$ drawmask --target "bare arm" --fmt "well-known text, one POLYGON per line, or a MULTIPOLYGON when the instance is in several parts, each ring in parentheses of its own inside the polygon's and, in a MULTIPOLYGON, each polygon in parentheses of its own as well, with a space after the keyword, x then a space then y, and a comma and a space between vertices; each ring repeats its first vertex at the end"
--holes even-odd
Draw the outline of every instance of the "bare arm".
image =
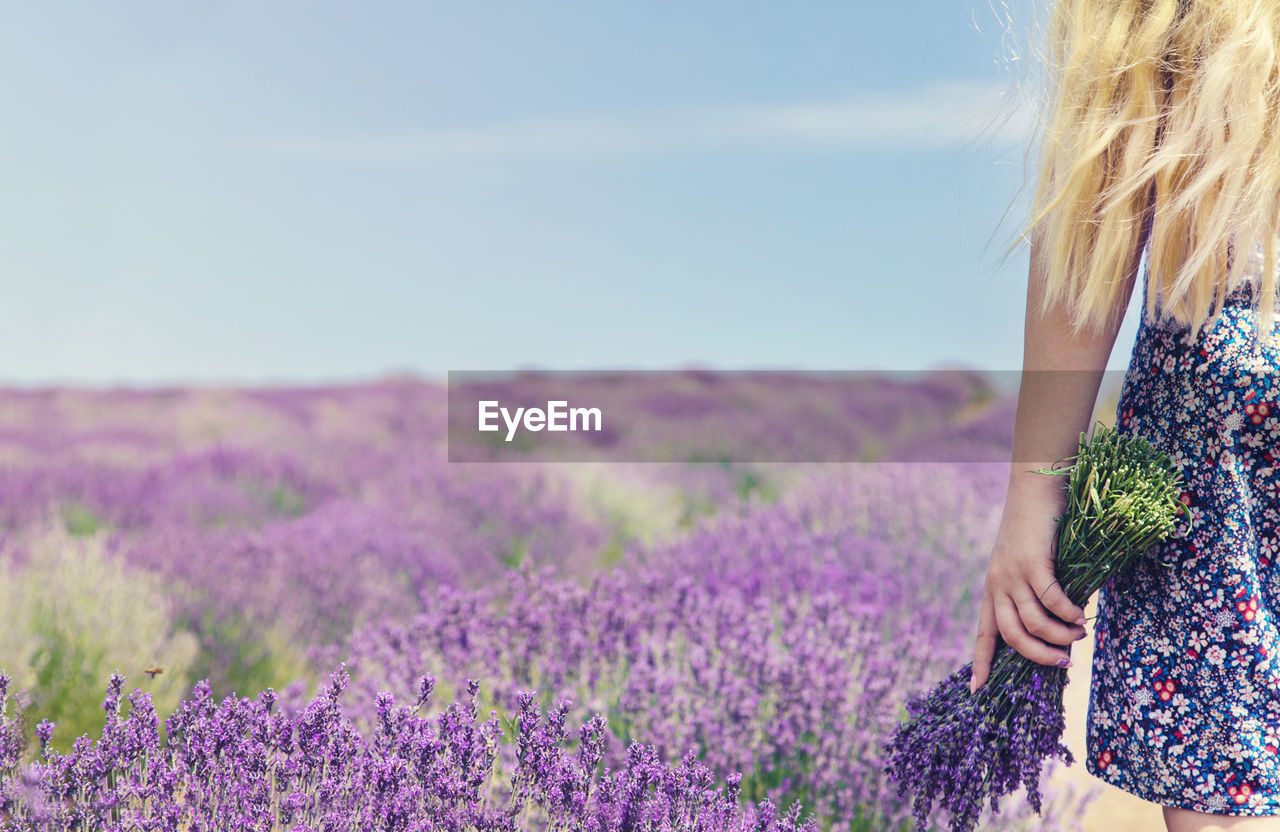
POLYGON ((1114 312, 1110 323, 1099 334, 1073 333, 1065 310, 1059 305, 1047 316, 1038 315, 1044 269, 1040 237, 1033 235, 1026 307, 1023 368, 1017 406, 1012 457, 1003 513, 988 567, 974 656, 971 690, 986 682, 998 634, 1016 651, 1039 664, 1068 666, 1069 653, 1063 647, 1084 636, 1084 611, 1069 600, 1054 578, 1052 546, 1057 517, 1065 507, 1062 479, 1032 472, 1076 453, 1080 434, 1089 428, 1102 378, 1134 287, 1150 227, 1148 221, 1124 274, 1123 306, 1114 312))

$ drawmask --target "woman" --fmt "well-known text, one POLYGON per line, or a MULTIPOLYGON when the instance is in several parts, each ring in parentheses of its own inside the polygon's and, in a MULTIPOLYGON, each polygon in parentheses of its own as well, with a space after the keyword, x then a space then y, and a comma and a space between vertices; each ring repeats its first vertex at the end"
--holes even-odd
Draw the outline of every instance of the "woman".
POLYGON ((1068 665, 1068 645, 1086 636, 1084 610, 1071 603, 1053 579, 1052 540, 1064 497, 1059 480, 1030 472, 1074 453, 1080 433, 1089 427, 1102 376, 1146 252, 1141 320, 1116 413, 1120 430, 1144 435, 1176 461, 1187 484, 1182 527, 1130 573, 1112 580, 1099 594, 1087 732, 1087 768, 1097 777, 1162 806, 1168 830, 1280 829, 1280 563, 1280 335, 1276 330, 1276 240, 1280 217, 1280 3, 1275 0, 1059 0, 1052 11, 1047 50, 1050 92, 1032 220, 1023 369, 1009 482, 1000 527, 991 554, 976 639, 972 688, 985 683, 998 637, 1036 663, 1068 665))

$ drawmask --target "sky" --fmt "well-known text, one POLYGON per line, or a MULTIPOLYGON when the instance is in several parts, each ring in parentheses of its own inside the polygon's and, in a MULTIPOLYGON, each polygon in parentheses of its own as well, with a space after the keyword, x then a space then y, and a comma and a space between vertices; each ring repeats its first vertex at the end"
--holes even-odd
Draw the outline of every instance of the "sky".
MULTIPOLYGON (((677 368, 851 370, 920 370, 959 366, 1004 371, 1021 367, 1027 245, 1000 259, 1027 214, 1031 113, 1015 87, 1034 62, 1027 41, 1038 0, 905 0, 893 3, 738 0, 615 2, 123 2, 8 3, 0 38, 0 178, 0 280, 0 384, 298 383, 370 379, 397 372, 441 378, 449 370, 677 368)), ((1124 368, 1136 326, 1136 298, 1109 367, 1124 368)))

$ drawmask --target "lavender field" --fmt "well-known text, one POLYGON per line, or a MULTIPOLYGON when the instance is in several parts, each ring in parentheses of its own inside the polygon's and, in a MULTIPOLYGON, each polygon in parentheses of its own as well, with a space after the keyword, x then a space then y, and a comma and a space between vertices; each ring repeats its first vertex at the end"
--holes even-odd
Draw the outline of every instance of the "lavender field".
MULTIPOLYGON (((274 829, 911 830, 909 805, 884 777, 882 746, 905 713, 904 704, 966 661, 1007 468, 992 462, 822 464, 632 463, 622 446, 614 463, 448 463, 444 387, 409 378, 357 385, 274 389, 0 390, 0 827, 18 829, 274 829)), ((810 416, 801 396, 760 396, 750 442, 797 443, 838 432, 866 444, 869 460, 891 447, 981 447, 1008 435, 1013 402, 959 374, 849 400, 847 409, 810 416)), ((1015 803, 980 824, 983 829, 1076 829, 1088 794, 1050 786, 1043 818, 1015 803)), ((651 402, 655 418, 688 419, 697 396, 651 402)), ((738 426, 709 417, 691 426, 688 441, 738 426)))

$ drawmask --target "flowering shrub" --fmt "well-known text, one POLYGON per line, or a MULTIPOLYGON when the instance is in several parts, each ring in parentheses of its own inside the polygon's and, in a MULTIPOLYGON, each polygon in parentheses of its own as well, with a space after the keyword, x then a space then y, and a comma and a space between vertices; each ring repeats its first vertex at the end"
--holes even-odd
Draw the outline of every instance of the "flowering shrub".
POLYGON ((433 679, 424 676, 413 707, 398 706, 388 694, 379 695, 377 727, 363 736, 343 717, 340 696, 348 680, 340 667, 329 685, 293 718, 277 710, 271 690, 253 699, 230 697, 216 703, 206 682, 164 722, 164 739, 149 695, 135 690, 124 714, 123 677, 113 673, 103 705, 107 720, 98 738, 81 737, 67 755, 51 751, 48 742, 56 727, 44 721, 35 729, 43 748, 39 760, 23 764, 15 753, 16 719, 4 716, 8 678, 0 672, 0 820, 13 830, 118 829, 255 830, 608 830, 704 830, 708 832, 814 832, 816 821, 802 818, 798 805, 782 816, 768 801, 740 806, 737 776, 718 786, 708 769, 689 754, 677 765, 662 764, 649 746, 632 744, 623 769, 600 768, 605 719, 598 714, 583 724, 573 742, 566 727, 567 702, 543 714, 532 692, 521 692, 518 713, 508 722, 496 712, 479 722, 478 682, 469 683, 469 703, 456 702, 433 716, 419 715, 432 694, 433 679))
POLYGON ((172 619, 173 593, 158 576, 134 570, 105 550, 100 536, 74 537, 58 526, 33 533, 24 539, 24 567, 0 555, 0 659, 12 673, 17 687, 26 689, 31 697, 30 714, 60 722, 72 737, 98 724, 99 684, 117 665, 141 670, 162 665, 164 670, 144 680, 159 707, 170 710, 189 688, 186 677, 197 656, 198 644, 191 634, 175 627, 172 619))
MULTIPOLYGON (((0 439, 9 464, 0 483, 0 553, 21 564, 29 535, 54 516, 74 535, 99 536, 105 548, 166 581, 175 628, 195 635, 200 649, 187 681, 208 677, 219 692, 285 685, 297 667, 296 653, 310 644, 343 640, 365 621, 413 614, 419 596, 441 585, 481 588, 521 562, 555 565, 561 574, 587 579, 597 568, 624 563, 630 549, 678 536, 718 510, 776 498, 809 473, 795 465, 616 465, 602 477, 584 478, 577 466, 450 464, 445 457, 446 403, 442 386, 408 380, 389 380, 372 384, 248 390, 0 390, 0 439)), ((754 415, 732 431, 784 448, 799 440, 812 452, 823 443, 861 436, 877 447, 919 442, 982 389, 974 378, 943 375, 920 385, 875 385, 871 378, 842 382, 843 400, 817 380, 744 382, 742 393, 754 415)), ((597 385, 600 394, 687 429, 690 439, 724 433, 713 385, 691 373, 665 392, 597 385)), ((182 664, 177 657, 159 656, 171 668, 182 664)))
MULTIPOLYGON (((966 652, 1007 466, 1001 464, 487 466, 445 462, 443 398, 438 386, 402 381, 318 389, 75 393, 0 391, 0 433, 13 475, 0 479, 0 553, 40 603, 40 550, 32 545, 42 521, 56 516, 68 533, 112 558, 133 603, 154 611, 175 647, 148 648, 166 668, 151 681, 155 699, 113 685, 108 726, 75 740, 102 712, 24 727, 4 722, 3 794, 15 828, 797 828, 804 810, 824 826, 856 831, 909 827, 910 810, 885 783, 880 745, 903 716, 900 702, 928 687, 966 652), (585 730, 569 748, 552 748, 519 732, 535 718, 478 723, 478 713, 523 714, 532 689, 561 702, 542 724, 545 736, 565 739, 565 720, 585 730), (354 674, 341 706, 333 686, 307 696, 314 674, 293 663, 318 644, 310 659, 321 669, 348 660, 354 674), (473 697, 430 718, 396 707, 420 699, 422 674, 429 668, 445 698, 473 697), (154 684, 209 678, 162 723, 174 691, 162 695, 154 684), (179 651, 185 632, 199 640, 193 659, 179 651)), ((928 457, 933 440, 991 451, 1008 409, 951 424, 973 390, 941 379, 922 390, 851 391, 840 412, 825 412, 807 427, 792 401, 750 427, 754 442, 771 436, 771 419, 786 423, 785 441, 822 442, 822 430, 865 440, 882 454, 907 444, 928 457)), ((78 702, 117 665, 139 679, 148 662, 116 645, 92 661, 74 661, 78 702)), ((1051 828, 1075 817, 1079 796, 1052 794, 1043 823, 1014 802, 983 828, 1051 828)), ((687 416, 688 395, 651 401, 654 416, 687 416)), ((40 709, 40 680, 19 669, 36 705, 30 723, 53 714, 40 709)), ((126 613, 99 622, 103 633, 127 637, 126 613)), ((713 412, 689 436, 724 428, 713 412)))
MULTIPOLYGON (((345 638, 359 621, 410 610, 418 593, 442 582, 478 586, 522 560, 556 564, 568 571, 591 571, 610 536, 605 526, 578 510, 570 485, 550 469, 449 465, 443 456, 443 390, 429 384, 389 382, 374 385, 271 391, 0 391, 0 442, 8 460, 0 481, 0 556, 22 568, 50 518, 168 586, 166 604, 176 629, 196 636, 200 650, 186 682, 209 676, 217 690, 251 690, 288 683, 302 668, 294 657, 312 642, 345 638)), ((169 680, 187 663, 175 654, 151 658, 171 668, 169 680)), ((110 656, 137 674, 150 665, 110 656)), ((125 634, 124 621, 105 628, 125 634)))
MULTIPOLYGON (((443 590, 426 595, 417 617, 363 628, 348 648, 321 652, 324 660, 347 656, 355 676, 353 714, 364 725, 377 721, 376 692, 384 689, 410 696, 420 667, 445 668, 444 683, 460 687, 465 676, 493 679, 495 700, 508 704, 527 686, 573 699, 585 710, 608 713, 611 732, 603 749, 607 763, 621 765, 633 740, 641 739, 670 761, 691 747, 718 774, 742 770, 744 795, 784 805, 797 800, 837 825, 880 829, 909 823, 911 810, 884 774, 882 746, 903 716, 901 703, 941 678, 966 653, 986 552, 982 547, 998 523, 999 503, 993 499, 1008 469, 1000 466, 884 465, 819 478, 773 505, 719 516, 680 541, 635 554, 626 566, 598 575, 585 586, 543 570, 517 570, 483 591, 443 590)), ((1025 810, 1007 809, 998 829, 1032 822, 1025 810)))

